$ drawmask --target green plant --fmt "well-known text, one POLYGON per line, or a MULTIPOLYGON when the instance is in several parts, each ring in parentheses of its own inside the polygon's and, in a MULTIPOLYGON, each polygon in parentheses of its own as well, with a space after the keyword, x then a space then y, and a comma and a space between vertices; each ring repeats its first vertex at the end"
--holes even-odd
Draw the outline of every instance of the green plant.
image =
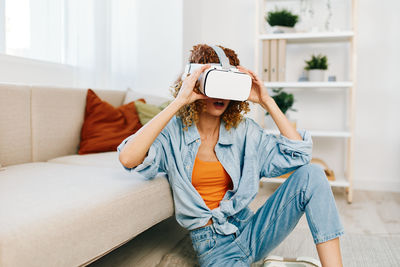
POLYGON ((282 10, 275 9, 275 11, 269 11, 265 17, 266 22, 267 21, 270 26, 274 26, 278 25, 281 26, 294 27, 295 25, 298 21, 299 17, 288 10, 283 8, 282 10))
MULTIPOLYGON (((288 110, 297 111, 296 109, 290 108, 292 107, 294 102, 294 98, 293 94, 282 91, 283 89, 284 88, 280 88, 276 89, 273 89, 273 92, 276 94, 272 96, 278 106, 285 115, 288 110)), ((267 113, 266 111, 266 115, 269 115, 268 111, 267 113)))
POLYGON ((327 58, 325 55, 318 54, 320 55, 312 55, 312 57, 311 59, 307 61, 305 59, 306 64, 307 64, 305 68, 304 68, 305 70, 318 69, 327 70, 328 67, 327 58))

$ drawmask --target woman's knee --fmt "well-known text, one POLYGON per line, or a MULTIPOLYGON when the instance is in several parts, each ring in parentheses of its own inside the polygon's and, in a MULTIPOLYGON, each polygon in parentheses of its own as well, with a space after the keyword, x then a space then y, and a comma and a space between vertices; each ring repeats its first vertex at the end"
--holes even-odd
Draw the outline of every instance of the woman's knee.
POLYGON ((311 163, 310 163, 303 165, 298 168, 295 173, 297 174, 298 178, 302 184, 310 185, 318 187, 321 185, 329 185, 326 175, 324 171, 320 165, 311 163))

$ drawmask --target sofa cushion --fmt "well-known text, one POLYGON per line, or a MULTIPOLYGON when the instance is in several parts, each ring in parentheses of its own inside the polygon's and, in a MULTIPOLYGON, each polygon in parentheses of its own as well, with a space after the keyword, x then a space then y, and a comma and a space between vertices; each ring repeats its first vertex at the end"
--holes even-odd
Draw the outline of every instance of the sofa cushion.
MULTIPOLYGON (((79 146, 81 129, 84 119, 87 89, 81 89, 37 86, 32 86, 32 161, 46 161, 53 158, 77 153, 79 146)), ((99 97, 116 107, 121 105, 125 95, 125 91, 109 90, 94 90, 99 97)))
POLYGON ((141 124, 144 125, 148 122, 165 108, 169 105, 170 101, 164 102, 163 104, 159 105, 154 105, 146 103, 139 101, 134 101, 136 109, 138 113, 140 121, 141 124))
POLYGON ((93 90, 89 89, 87 92, 85 116, 81 132, 80 148, 79 149, 78 154, 96 153, 99 152, 115 151, 117 147, 124 139, 138 131, 143 126, 141 125, 134 101, 116 108, 107 102, 100 99, 93 90))
POLYGON ((78 266, 114 248, 155 224, 173 215, 174 210, 170 187, 165 176, 159 175, 151 180, 144 180, 138 174, 126 172, 122 167, 117 169, 52 163, 31 163, 9 166, 0 175, 0 266, 78 266))
POLYGON ((100 153, 93 153, 82 155, 72 155, 54 158, 47 161, 53 163, 70 164, 102 167, 112 168, 116 169, 123 168, 118 158, 118 152, 104 152, 100 153))
POLYGON ((30 162, 32 158, 31 149, 31 107, 30 102, 31 94, 30 87, 16 85, 0 84, 0 163, 4 166, 23 163, 30 162))

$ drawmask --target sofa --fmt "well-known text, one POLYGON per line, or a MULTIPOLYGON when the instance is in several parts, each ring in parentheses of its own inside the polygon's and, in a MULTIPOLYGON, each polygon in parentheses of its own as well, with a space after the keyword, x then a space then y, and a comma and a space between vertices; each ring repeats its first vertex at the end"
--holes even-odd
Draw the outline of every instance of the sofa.
MULTIPOLYGON (((140 233, 174 214, 172 194, 165 174, 160 173, 155 178, 148 180, 134 173, 127 172, 120 163, 116 151, 78 155, 80 133, 84 118, 87 89, 81 89, 9 84, 0 84, 0 261, 0 266, 83 266, 88 264, 130 240, 140 233)), ((127 91, 105 90, 94 90, 99 97, 116 107, 122 105, 127 91)))

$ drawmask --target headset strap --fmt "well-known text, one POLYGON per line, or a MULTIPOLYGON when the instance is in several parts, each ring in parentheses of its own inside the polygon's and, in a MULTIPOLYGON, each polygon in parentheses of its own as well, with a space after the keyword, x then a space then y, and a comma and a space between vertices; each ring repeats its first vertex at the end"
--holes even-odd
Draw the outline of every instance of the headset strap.
POLYGON ((225 54, 222 48, 221 48, 217 46, 211 46, 216 53, 219 59, 220 63, 222 67, 222 69, 230 69, 231 67, 229 60, 225 54))

